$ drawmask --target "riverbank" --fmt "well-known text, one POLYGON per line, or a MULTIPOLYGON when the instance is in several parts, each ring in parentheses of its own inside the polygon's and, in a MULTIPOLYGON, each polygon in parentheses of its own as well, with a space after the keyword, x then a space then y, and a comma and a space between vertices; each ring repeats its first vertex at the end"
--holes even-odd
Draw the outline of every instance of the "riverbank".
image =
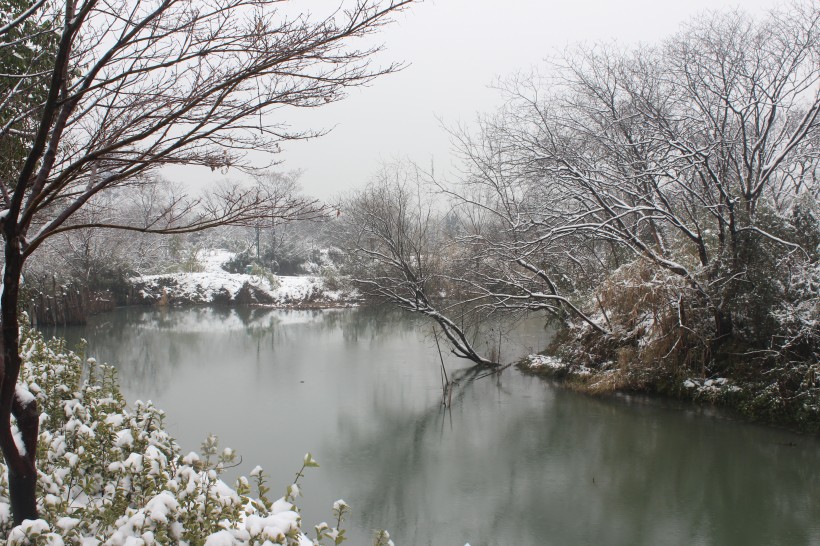
POLYGON ((742 378, 726 376, 700 377, 683 373, 670 376, 667 370, 637 370, 614 361, 603 362, 599 367, 591 367, 555 354, 559 351, 549 351, 554 354, 531 354, 519 361, 515 366, 523 373, 553 380, 574 391, 594 396, 605 396, 615 394, 636 394, 656 396, 685 401, 704 406, 718 407, 736 414, 749 421, 780 426, 803 433, 816 434, 820 431, 820 397, 811 389, 784 385, 783 378, 770 374, 742 378))
POLYGON ((344 307, 358 304, 361 298, 356 290, 347 286, 337 276, 325 275, 284 276, 229 273, 221 267, 232 257, 232 253, 222 250, 208 250, 201 259, 203 270, 196 272, 147 275, 130 278, 134 298, 132 303, 139 305, 202 305, 215 304, 256 305, 283 308, 323 308, 344 307))

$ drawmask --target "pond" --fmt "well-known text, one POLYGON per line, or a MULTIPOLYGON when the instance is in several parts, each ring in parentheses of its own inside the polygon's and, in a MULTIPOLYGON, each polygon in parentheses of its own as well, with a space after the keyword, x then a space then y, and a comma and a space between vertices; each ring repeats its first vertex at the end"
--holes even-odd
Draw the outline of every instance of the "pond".
MULTIPOLYGON (((87 326, 45 331, 74 341, 88 339, 87 355, 116 366, 127 400, 148 399, 167 411, 166 425, 186 452, 197 449, 209 432, 219 436, 221 445, 235 448, 244 459, 230 477, 261 465, 269 472, 272 491, 283 493, 308 450, 322 464, 304 477, 302 507, 306 528, 331 517, 331 503, 342 497, 353 509, 346 525, 351 544, 370 544, 373 529, 388 528, 397 545, 666 545, 820 544, 820 442, 817 438, 739 422, 708 410, 629 397, 601 399, 580 395, 508 368, 501 376, 462 377, 448 410, 441 406, 440 359, 427 322, 384 309, 290 310, 193 308, 170 310, 126 308, 93 317, 87 326)), ((503 355, 508 361, 547 344, 550 335, 540 320, 527 320, 504 344, 503 355)), ((447 357, 448 373, 463 374, 468 363, 447 357)))

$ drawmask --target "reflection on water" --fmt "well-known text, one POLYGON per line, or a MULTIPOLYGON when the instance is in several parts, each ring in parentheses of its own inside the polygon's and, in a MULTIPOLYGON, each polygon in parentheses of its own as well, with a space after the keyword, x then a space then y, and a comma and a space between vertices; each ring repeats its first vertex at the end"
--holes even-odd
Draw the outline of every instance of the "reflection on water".
MULTIPOLYGON (((387 527, 400 545, 618 544, 680 545, 820 544, 820 443, 817 439, 735 422, 688 409, 621 399, 601 400, 575 394, 508 370, 503 375, 471 380, 463 362, 448 360, 448 368, 463 374, 450 411, 441 409, 438 354, 429 337, 429 327, 402 314, 375 309, 304 311, 199 308, 182 310, 124 309, 96 317, 88 326, 60 331, 71 341, 88 338, 88 355, 117 365, 127 399, 151 399, 168 412, 168 427, 186 450, 194 450, 210 431, 243 455, 242 473, 261 463, 272 475, 271 484, 288 484, 306 451, 311 450, 322 465, 304 479, 304 517, 309 524, 330 518, 330 504, 342 496, 355 509, 348 526, 352 544, 366 544, 370 529, 387 527)), ((534 320, 525 323, 503 351, 511 357, 546 344, 548 333, 534 320)))

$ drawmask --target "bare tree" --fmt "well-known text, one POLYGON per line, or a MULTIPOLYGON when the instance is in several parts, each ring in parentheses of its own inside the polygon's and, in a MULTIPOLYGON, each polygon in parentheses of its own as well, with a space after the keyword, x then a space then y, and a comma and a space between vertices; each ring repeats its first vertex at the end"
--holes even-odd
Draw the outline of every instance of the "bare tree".
POLYGON ((459 250, 444 234, 443 212, 435 206, 432 193, 420 181, 418 171, 408 166, 394 165, 385 168, 367 187, 347 198, 341 206, 343 228, 339 232, 340 245, 347 247, 353 261, 353 281, 366 293, 435 321, 451 345, 452 352, 457 356, 471 360, 480 365, 496 365, 496 363, 478 353, 467 332, 467 317, 472 308, 456 298, 456 306, 449 305, 457 288, 450 270, 458 261, 457 255, 459 250))
MULTIPOLYGON (((289 173, 268 172, 256 178, 259 184, 272 198, 298 200, 300 187, 298 182, 299 172, 289 173)), ((286 221, 274 215, 267 218, 260 218, 254 226, 256 257, 260 261, 263 231, 267 236, 271 263, 273 267, 277 259, 277 251, 282 244, 281 239, 286 221), (279 238, 277 238, 277 223, 279 227, 279 238)))
POLYGON ((183 233, 229 223, 248 223, 259 217, 291 217, 322 213, 319 204, 275 200, 257 187, 225 186, 199 200, 180 196, 138 224, 110 219, 83 222, 77 214, 100 194, 128 184, 141 184, 147 171, 169 164, 199 165, 221 170, 230 167, 253 170, 245 151, 276 153, 282 141, 313 136, 318 132, 294 132, 272 116, 285 107, 316 107, 342 98, 346 87, 363 84, 398 67, 374 68, 369 62, 377 47, 356 48, 353 42, 386 24, 391 13, 406 6, 411 0, 355 0, 324 17, 292 12, 285 1, 219 0, 204 3, 179 0, 69 0, 61 4, 39 0, 23 4, 0 25, 0 57, 19 46, 43 42, 12 75, 5 75, 0 93, 0 149, 12 148, 5 143, 22 143, 20 157, 2 174, 0 223, 5 247, 4 289, 0 298, 3 352, 0 392, 0 446, 9 471, 12 509, 15 523, 36 516, 34 455, 37 441, 37 410, 27 396, 15 389, 21 363, 18 351, 19 320, 17 309, 20 277, 24 262, 45 240, 59 233, 91 226, 155 233, 183 233), (12 414, 23 438, 22 446, 15 442, 12 432, 12 414))
POLYGON ((450 132, 462 156, 464 166, 460 182, 455 185, 437 183, 441 193, 450 197, 461 220, 461 229, 454 235, 455 243, 466 248, 459 281, 477 304, 493 314, 523 311, 543 311, 561 320, 571 317, 579 317, 601 333, 607 331, 578 305, 578 293, 595 282, 592 278, 600 268, 600 258, 594 244, 577 224, 580 212, 559 185, 545 184, 528 170, 526 153, 511 136, 516 134, 507 119, 511 112, 506 110, 496 115, 483 118, 480 133, 476 136, 461 128, 450 132), (568 249, 588 246, 587 252, 572 252, 568 249))

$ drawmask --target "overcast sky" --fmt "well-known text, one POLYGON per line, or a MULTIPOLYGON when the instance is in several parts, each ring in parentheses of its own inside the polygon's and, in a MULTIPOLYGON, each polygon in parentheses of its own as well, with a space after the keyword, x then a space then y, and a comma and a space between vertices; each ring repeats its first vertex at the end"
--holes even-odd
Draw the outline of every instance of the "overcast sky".
MULTIPOLYGON (((615 41, 621 44, 655 43, 674 33, 685 20, 711 9, 742 9, 757 16, 779 4, 772 0, 614 0, 551 0, 426 0, 397 15, 394 22, 379 34, 386 49, 378 62, 402 61, 409 65, 402 71, 376 80, 367 88, 354 89, 344 101, 298 114, 292 121, 298 125, 308 124, 316 128, 333 128, 329 135, 306 142, 291 142, 283 147, 281 171, 302 170, 301 180, 305 193, 324 199, 366 183, 382 163, 405 157, 427 166, 434 160, 437 172, 447 171, 450 160, 450 142, 441 124, 470 123, 479 112, 491 112, 499 103, 499 94, 489 87, 495 78, 531 69, 570 44, 615 41)), ((208 170, 185 167, 168 171, 168 177, 186 182, 215 178, 208 170)), ((228 177, 240 176, 229 172, 228 177)))

